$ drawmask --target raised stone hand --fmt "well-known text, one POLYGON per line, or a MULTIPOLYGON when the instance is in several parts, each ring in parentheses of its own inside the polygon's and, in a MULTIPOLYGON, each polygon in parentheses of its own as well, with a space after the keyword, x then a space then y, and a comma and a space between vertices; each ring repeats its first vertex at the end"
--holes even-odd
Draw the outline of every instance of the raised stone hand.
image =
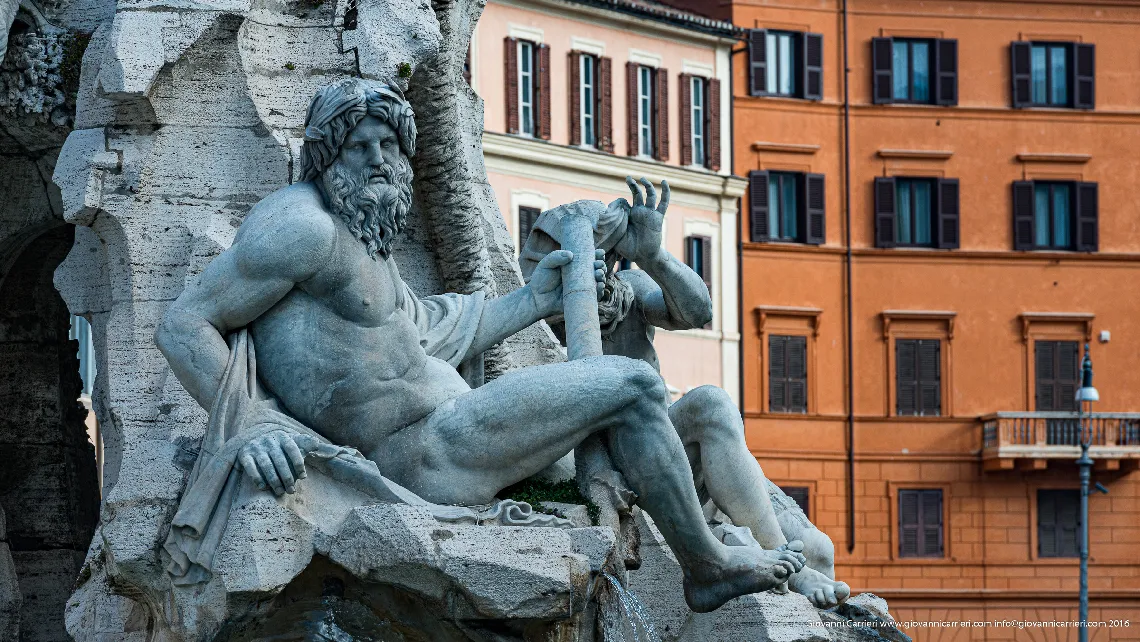
POLYGON ((294 436, 284 430, 274 430, 252 440, 241 449, 238 459, 243 469, 254 481, 261 490, 271 488, 278 497, 287 492, 291 494, 296 491, 296 481, 307 476, 303 454, 294 436))
POLYGON ((627 176, 626 182, 632 192, 632 206, 628 205, 622 198, 610 205, 629 207, 628 226, 625 235, 616 247, 617 252, 626 259, 639 264, 650 261, 661 251, 663 222, 670 200, 670 189, 667 181, 661 180, 661 198, 658 203, 656 191, 650 181, 644 177, 640 179, 640 185, 631 177, 627 176), (644 194, 640 187, 644 185, 644 194))
MULTIPOLYGON (((550 252, 539 262, 531 276, 528 285, 531 290, 536 308, 542 317, 548 317, 562 312, 562 275, 561 268, 573 260, 573 252, 561 249, 550 252)), ((606 269, 604 258, 604 250, 595 250, 594 273, 598 297, 601 298, 604 288, 606 269)))

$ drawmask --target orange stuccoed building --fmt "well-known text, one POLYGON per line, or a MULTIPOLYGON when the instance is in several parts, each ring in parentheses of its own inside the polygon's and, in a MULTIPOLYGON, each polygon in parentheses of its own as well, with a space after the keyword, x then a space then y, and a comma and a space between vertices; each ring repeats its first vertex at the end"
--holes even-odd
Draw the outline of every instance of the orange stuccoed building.
POLYGON ((750 446, 768 475, 805 504, 810 518, 836 542, 838 575, 856 588, 885 596, 900 620, 987 622, 989 627, 909 628, 916 639, 1076 639, 1076 630, 1048 624, 1077 620, 1080 521, 1075 392, 1084 344, 1089 344, 1100 396, 1091 421, 1095 480, 1110 491, 1090 497, 1090 620, 1103 623, 1092 640, 1140 640, 1140 257, 1140 3, 1119 1, 744 0, 731 2, 673 0, 750 30, 734 54, 734 171, 751 180, 741 213, 742 403, 750 446), (1043 623, 1051 628, 1018 628, 1016 621, 1043 623))

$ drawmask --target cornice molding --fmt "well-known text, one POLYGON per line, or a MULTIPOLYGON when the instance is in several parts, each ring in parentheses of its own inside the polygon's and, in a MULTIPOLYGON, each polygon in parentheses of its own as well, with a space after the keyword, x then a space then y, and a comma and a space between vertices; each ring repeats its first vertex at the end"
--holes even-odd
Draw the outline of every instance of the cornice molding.
POLYGON ((757 334, 762 337, 765 333, 767 321, 771 317, 796 318, 803 318, 808 320, 811 326, 813 337, 819 337, 820 320, 823 310, 818 308, 783 306, 758 306, 754 309, 757 316, 757 334))
POLYGON ((536 166, 576 171, 588 175, 602 176, 622 180, 627 176, 639 177, 644 176, 668 180, 671 190, 717 197, 740 198, 747 188, 747 179, 735 176, 682 168, 676 166, 562 145, 511 135, 484 131, 482 141, 488 170, 495 170, 495 159, 521 161, 536 166))
POLYGON ((647 17, 637 16, 612 9, 575 3, 564 0, 492 0, 492 3, 525 9, 536 10, 562 15, 570 14, 592 19, 606 26, 630 31, 646 33, 656 36, 709 45, 731 47, 738 43, 738 39, 725 36, 720 36, 695 29, 687 29, 647 17))
POLYGON ((897 321, 940 321, 946 324, 947 340, 954 340, 954 325, 957 313, 953 311, 902 310, 883 310, 881 314, 883 339, 886 341, 890 339, 892 322, 897 321))
POLYGON ((1091 342, 1095 317, 1095 313, 1061 312, 1023 312, 1019 315, 1022 323, 1022 337, 1024 342, 1028 343, 1031 336, 1031 328, 1033 324, 1049 323, 1060 324, 1069 324, 1082 327, 1086 343, 1091 342))
POLYGON ((769 152, 799 154, 814 154, 820 150, 821 146, 817 144, 800 144, 780 143, 761 141, 757 141, 752 143, 751 147, 753 151, 762 152, 769 152))
POLYGON ((949 150, 922 150, 900 149, 881 149, 877 151, 878 157, 885 159, 935 160, 946 160, 950 158, 954 152, 949 150))
POLYGON ((1021 162, 1063 163, 1070 164, 1087 164, 1091 159, 1091 154, 1067 153, 1034 153, 1025 152, 1016 154, 1016 159, 1021 162))

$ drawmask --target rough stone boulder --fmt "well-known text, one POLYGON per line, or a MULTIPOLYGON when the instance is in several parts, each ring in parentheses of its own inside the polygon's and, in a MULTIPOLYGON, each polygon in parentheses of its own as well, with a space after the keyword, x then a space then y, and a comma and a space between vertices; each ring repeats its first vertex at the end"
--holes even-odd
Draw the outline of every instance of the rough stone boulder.
POLYGON ((5 519, 5 515, 2 507, 0 507, 0 642, 15 642, 19 636, 22 597, 7 539, 5 519))

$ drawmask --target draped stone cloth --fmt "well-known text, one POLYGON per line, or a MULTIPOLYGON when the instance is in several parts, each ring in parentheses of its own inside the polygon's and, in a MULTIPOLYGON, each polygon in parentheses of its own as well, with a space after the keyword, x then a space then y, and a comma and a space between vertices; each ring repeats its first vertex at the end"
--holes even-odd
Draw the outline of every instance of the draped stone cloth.
MULTIPOLYGON (((168 559, 166 567, 176 585, 191 585, 210 580, 213 559, 220 546, 242 475, 238 454, 250 441, 275 430, 290 433, 307 461, 336 481, 352 487, 379 502, 425 506, 439 520, 452 523, 570 527, 570 521, 532 511, 530 505, 505 499, 491 506, 473 508, 432 504, 381 475, 376 465, 354 448, 336 445, 281 410, 276 400, 264 390, 257 378, 255 347, 246 327, 227 336, 230 349, 229 360, 210 413, 207 430, 163 548, 168 559)), ((418 299, 405 284, 399 305, 420 329, 421 345, 427 354, 442 359, 455 366, 464 358, 476 331, 483 304, 483 293, 468 296, 449 294, 418 299)), ((304 492, 304 481, 298 483, 298 492, 304 492)))

